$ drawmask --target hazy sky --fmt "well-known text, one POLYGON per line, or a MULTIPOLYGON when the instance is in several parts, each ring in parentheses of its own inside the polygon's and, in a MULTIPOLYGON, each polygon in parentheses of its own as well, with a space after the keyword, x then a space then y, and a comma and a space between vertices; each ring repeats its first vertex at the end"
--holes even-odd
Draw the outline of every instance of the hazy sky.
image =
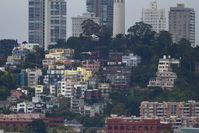
MULTIPOLYGON (((16 39, 20 41, 18 42, 27 41, 28 39, 28 0, 0 0, 0 39, 16 39)), ((131 26, 136 22, 141 20, 141 14, 142 8, 148 8, 151 0, 126 0, 126 29, 131 26)), ((196 33, 197 43, 199 46, 199 7, 198 9, 199 4, 199 0, 157 0, 159 8, 165 8, 166 10, 167 15, 168 15, 169 7, 174 6, 178 3, 185 3, 186 7, 190 7, 195 9, 196 13, 196 33)), ((71 34, 71 17, 74 16, 81 15, 82 13, 86 11, 86 0, 67 0, 67 36, 69 37, 71 34)))

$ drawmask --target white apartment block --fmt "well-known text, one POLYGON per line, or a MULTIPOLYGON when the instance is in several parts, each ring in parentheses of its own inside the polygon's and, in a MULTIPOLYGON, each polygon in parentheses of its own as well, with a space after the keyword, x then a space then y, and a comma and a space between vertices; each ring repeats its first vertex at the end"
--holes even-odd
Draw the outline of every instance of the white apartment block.
POLYGON ((180 61, 177 59, 171 58, 169 55, 168 58, 165 56, 161 59, 159 59, 158 69, 156 75, 156 77, 155 78, 151 78, 149 82, 148 87, 161 87, 163 89, 170 89, 174 87, 175 80, 177 79, 177 75, 172 70, 172 65, 178 65, 178 66, 180 65, 180 61))
POLYGON ((19 103, 17 105, 17 112, 24 113, 32 113, 34 109, 34 104, 30 102, 29 103, 23 102, 19 103))
POLYGON ((157 32, 158 34, 161 31, 166 30, 166 20, 165 9, 158 9, 156 0, 152 2, 151 1, 150 8, 151 9, 142 9, 142 20, 143 22, 152 26, 153 30, 157 32))
POLYGON ((36 47, 40 47, 41 46, 37 43, 27 43, 23 44, 19 44, 19 48, 22 49, 26 49, 30 51, 34 51, 35 46, 36 47))
POLYGON ((89 19, 92 20, 96 23, 100 24, 100 18, 95 16, 95 14, 93 13, 84 13, 82 16, 72 17, 72 36, 74 37, 78 37, 83 33, 82 24, 84 21, 89 19))
POLYGON ((57 89, 55 85, 51 85, 49 86, 50 90, 50 94, 56 96, 57 94, 57 89))
POLYGON ((71 81, 67 80, 69 81, 61 81, 60 84, 60 95, 61 95, 67 98, 72 98, 74 93, 74 86, 71 81))
POLYGON ((137 55, 135 55, 132 53, 131 53, 127 56, 122 56, 122 63, 126 64, 127 66, 134 67, 138 66, 139 63, 141 63, 141 57, 137 55))
POLYGON ((195 42, 195 35, 196 27, 195 29, 196 23, 196 16, 195 12, 193 8, 186 8, 184 4, 178 4, 177 7, 171 7, 169 13, 169 32, 171 33, 174 44, 175 43, 179 42, 182 38, 189 40, 191 44, 192 47, 196 47, 197 46, 195 42))

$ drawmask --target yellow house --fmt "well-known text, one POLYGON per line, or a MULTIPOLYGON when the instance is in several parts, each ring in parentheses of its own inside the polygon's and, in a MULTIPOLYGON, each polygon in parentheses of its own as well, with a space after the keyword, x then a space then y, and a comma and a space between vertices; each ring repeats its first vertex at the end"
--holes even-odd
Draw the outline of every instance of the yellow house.
POLYGON ((35 86, 35 94, 38 94, 43 93, 44 89, 44 86, 42 85, 39 85, 35 86))
POLYGON ((87 70, 86 69, 86 68, 79 67, 78 66, 76 70, 65 70, 65 75, 66 79, 70 79, 82 81, 85 82, 83 81, 88 81, 92 75, 92 72, 87 70))
POLYGON ((88 81, 92 76, 92 71, 87 70, 86 68, 79 67, 78 66, 77 71, 81 72, 81 73, 83 76, 84 81, 88 81))

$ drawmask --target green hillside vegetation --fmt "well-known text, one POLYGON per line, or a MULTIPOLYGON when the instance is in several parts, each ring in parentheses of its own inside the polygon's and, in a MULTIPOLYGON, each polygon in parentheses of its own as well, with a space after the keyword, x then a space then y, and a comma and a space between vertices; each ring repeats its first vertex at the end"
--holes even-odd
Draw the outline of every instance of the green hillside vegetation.
MULTIPOLYGON (((130 87, 126 90, 118 90, 113 92, 110 96, 111 100, 105 110, 105 116, 97 116, 93 118, 89 118, 88 116, 81 116, 73 113, 69 111, 61 112, 61 111, 57 114, 53 114, 56 116, 62 116, 68 119, 77 119, 87 127, 91 126, 96 127, 102 126, 104 121, 104 117, 111 115, 109 114, 130 115, 139 115, 139 108, 140 102, 145 100, 152 101, 184 101, 192 99, 195 100, 199 100, 199 68, 197 68, 199 63, 199 48, 191 48, 189 40, 183 39, 176 43, 172 42, 171 36, 168 31, 162 31, 159 33, 154 32, 151 26, 142 22, 138 22, 133 26, 128 29, 128 34, 124 35, 118 35, 114 38, 111 37, 111 30, 107 27, 97 25, 89 20, 83 24, 83 29, 84 33, 79 37, 70 37, 67 41, 59 40, 57 45, 50 48, 73 48, 75 51, 75 58, 79 59, 83 59, 81 52, 95 51, 99 52, 102 59, 107 60, 109 51, 115 51, 127 53, 132 52, 142 57, 142 62, 137 68, 132 68, 131 81, 130 87), (181 64, 179 68, 172 68, 177 74, 178 78, 176 82, 175 86, 172 91, 164 91, 160 88, 157 87, 149 88, 146 87, 151 77, 154 77, 157 70, 158 60, 164 56, 162 55, 169 55, 173 58, 181 59, 181 64), (91 35, 96 34, 99 38, 99 39, 92 38, 91 35)), ((15 84, 15 80, 9 80, 13 79, 12 74, 8 73, 0 73, 0 83, 1 99, 8 95, 8 90, 13 89, 15 84)), ((40 56, 35 54, 29 55, 28 58, 30 61, 27 65, 33 67, 35 66, 31 64, 39 64, 36 66, 41 66, 41 60, 38 60, 44 57, 44 53, 40 53, 40 56), (34 62, 31 63, 31 59, 35 58, 34 62)))
POLYGON ((3 39, 5 40, 0 40, 0 66, 3 66, 5 64, 7 57, 7 56, 11 55, 13 48, 18 45, 17 41, 15 40, 3 39))
POLYGON ((43 49, 37 46, 35 46, 34 49, 34 51, 28 52, 27 56, 26 57, 25 62, 22 67, 23 69, 28 68, 37 68, 35 67, 40 68, 42 68, 42 61, 45 57, 45 53, 43 49))

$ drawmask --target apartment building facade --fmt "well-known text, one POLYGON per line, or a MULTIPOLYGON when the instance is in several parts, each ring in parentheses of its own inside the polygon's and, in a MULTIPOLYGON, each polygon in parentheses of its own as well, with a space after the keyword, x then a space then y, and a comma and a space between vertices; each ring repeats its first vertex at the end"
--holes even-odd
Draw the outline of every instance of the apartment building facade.
POLYGON ((64 0, 29 0, 29 43, 38 43, 46 50, 48 49, 49 45, 55 45, 58 40, 61 39, 66 39, 66 1, 64 0))
POLYGON ((172 124, 172 129, 174 133, 181 133, 181 129, 184 128, 186 128, 193 127, 199 123, 199 102, 198 102, 191 100, 190 101, 184 102, 161 102, 163 103, 157 102, 153 102, 143 101, 140 106, 140 117, 145 118, 159 118, 161 122, 164 122, 172 124))
POLYGON ((169 13, 169 32, 171 33, 173 40, 174 44, 175 43, 179 42, 182 38, 189 40, 191 44, 192 47, 196 47, 195 38, 195 12, 193 8, 186 8, 184 4, 178 4, 177 7, 171 7, 169 13))
POLYGON ((151 102, 145 101, 141 103, 140 108, 140 116, 145 117, 165 117, 176 116, 180 117, 184 116, 189 117, 199 117, 199 102, 194 101, 190 100, 191 101, 183 102, 161 102, 163 103, 155 102, 151 102))
POLYGON ((174 71, 173 73, 172 67, 173 65, 177 65, 179 68, 180 64, 180 60, 178 59, 171 58, 170 56, 166 57, 168 56, 163 56, 163 58, 159 59, 158 68, 158 69, 156 73, 156 77, 155 78, 151 78, 149 82, 148 87, 160 87, 165 90, 166 88, 166 90, 170 90, 174 87, 175 83, 176 78, 177 80, 177 75, 174 71))
POLYGON ((165 9, 158 9, 157 2, 158 1, 154 1, 150 3, 150 8, 148 9, 142 9, 142 20, 143 22, 152 26, 152 29, 158 33, 161 31, 167 30, 166 29, 166 20, 165 9))

